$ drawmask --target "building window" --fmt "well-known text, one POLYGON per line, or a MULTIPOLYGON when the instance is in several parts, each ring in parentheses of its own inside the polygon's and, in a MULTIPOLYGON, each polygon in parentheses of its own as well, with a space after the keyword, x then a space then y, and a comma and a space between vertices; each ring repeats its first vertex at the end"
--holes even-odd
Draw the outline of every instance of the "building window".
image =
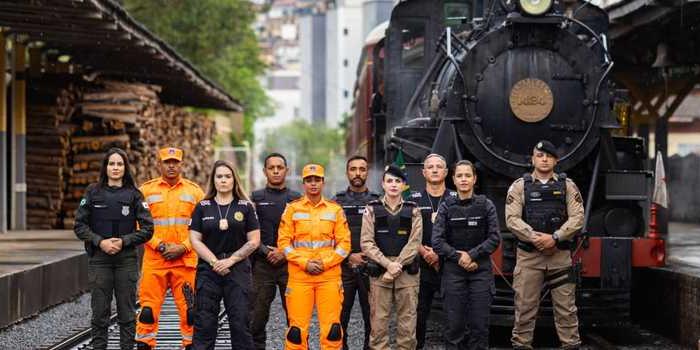
POLYGON ((349 63, 347 59, 344 59, 343 61, 343 65, 344 67, 348 67, 349 63))
POLYGON ((346 37, 349 33, 349 32, 348 28, 344 28, 343 31, 343 33, 346 37))
POLYGON ((344 98, 348 98, 349 96, 349 92, 346 88, 345 90, 344 88, 343 93, 344 98))

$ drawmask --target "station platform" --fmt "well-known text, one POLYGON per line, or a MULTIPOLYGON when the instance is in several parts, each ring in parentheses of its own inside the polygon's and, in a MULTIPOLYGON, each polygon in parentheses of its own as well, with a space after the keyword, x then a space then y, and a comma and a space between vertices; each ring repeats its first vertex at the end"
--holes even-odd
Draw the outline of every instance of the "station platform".
POLYGON ((669 233, 666 243, 666 266, 661 268, 641 269, 634 272, 634 283, 632 291, 632 317, 634 321, 644 327, 663 335, 688 348, 694 349, 700 345, 700 224, 693 224, 672 222, 669 226, 669 233))
POLYGON ((87 290, 87 261, 82 242, 77 239, 72 231, 14 231, 0 235, 0 328, 36 314, 49 307, 71 299, 87 290))

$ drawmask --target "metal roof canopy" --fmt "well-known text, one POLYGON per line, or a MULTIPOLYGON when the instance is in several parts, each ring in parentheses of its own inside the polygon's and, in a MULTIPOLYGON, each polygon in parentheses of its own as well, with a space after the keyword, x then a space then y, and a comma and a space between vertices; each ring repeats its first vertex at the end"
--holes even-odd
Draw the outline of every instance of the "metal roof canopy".
POLYGON ((225 110, 242 111, 240 104, 215 83, 206 77, 171 47, 134 19, 115 0, 24 0, 0 1, 0 25, 9 34, 16 34, 27 38, 27 42, 43 42, 42 50, 56 49, 62 54, 70 55, 72 63, 79 65, 84 73, 96 74, 103 77, 162 85, 161 100, 168 104, 225 110))

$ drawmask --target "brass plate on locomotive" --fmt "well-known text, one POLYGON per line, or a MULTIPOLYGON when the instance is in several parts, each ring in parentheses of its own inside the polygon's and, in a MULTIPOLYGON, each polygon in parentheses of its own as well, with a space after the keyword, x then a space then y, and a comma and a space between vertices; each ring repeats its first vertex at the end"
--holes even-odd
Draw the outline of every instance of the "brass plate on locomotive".
POLYGON ((509 99, 511 109, 517 118, 525 122, 532 123, 539 122, 548 116, 552 110, 554 101, 552 92, 547 83, 539 79, 527 78, 517 82, 512 88, 509 99))

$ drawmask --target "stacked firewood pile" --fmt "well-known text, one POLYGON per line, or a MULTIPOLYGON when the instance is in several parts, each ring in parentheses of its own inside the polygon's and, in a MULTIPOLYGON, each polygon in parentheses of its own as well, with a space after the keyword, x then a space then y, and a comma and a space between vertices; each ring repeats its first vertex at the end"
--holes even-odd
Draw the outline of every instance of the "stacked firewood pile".
POLYGON ((157 167, 157 149, 171 145, 185 149, 184 176, 205 186, 209 169, 213 161, 214 121, 204 115, 191 112, 183 108, 162 105, 158 99, 159 87, 144 84, 113 82, 102 82, 70 86, 56 98, 56 107, 42 107, 28 117, 30 124, 37 127, 28 129, 28 142, 34 153, 28 152, 28 178, 40 174, 27 186, 42 194, 29 197, 33 206, 27 221, 37 223, 33 228, 73 228, 74 214, 87 186, 91 183, 99 181, 100 170, 105 152, 112 147, 122 148, 129 154, 133 174, 138 185, 159 175, 157 167), (35 147, 29 140, 37 142, 35 147))
MULTIPOLYGON (((70 107, 73 103, 75 96, 68 88, 60 92, 56 99, 59 103, 52 106, 50 101, 40 100, 33 102, 27 110, 27 148, 26 161, 28 165, 26 169, 27 197, 27 224, 29 229, 51 229, 61 225, 58 220, 62 209, 66 180, 71 174, 67 166, 67 158, 69 151, 69 137, 74 126, 67 122, 74 110, 70 107)), ((42 96, 47 97, 44 90, 42 96)))

